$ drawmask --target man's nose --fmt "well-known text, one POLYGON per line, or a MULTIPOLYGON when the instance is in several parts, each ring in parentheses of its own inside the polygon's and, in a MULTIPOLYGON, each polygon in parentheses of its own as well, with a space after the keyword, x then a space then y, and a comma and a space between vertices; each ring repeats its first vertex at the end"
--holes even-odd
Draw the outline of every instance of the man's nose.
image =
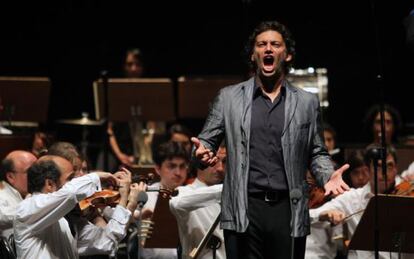
POLYGON ((268 43, 267 45, 266 43, 265 51, 267 52, 271 52, 272 51, 272 47, 270 43, 268 43))

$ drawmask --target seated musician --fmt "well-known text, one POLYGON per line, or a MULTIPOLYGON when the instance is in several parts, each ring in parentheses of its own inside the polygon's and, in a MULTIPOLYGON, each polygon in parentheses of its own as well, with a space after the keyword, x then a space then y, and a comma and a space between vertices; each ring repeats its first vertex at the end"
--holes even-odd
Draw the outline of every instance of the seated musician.
MULTIPOLYGON (((188 152, 182 144, 174 142, 167 142, 160 145, 153 156, 154 161, 156 165, 155 168, 156 172, 160 177, 161 181, 151 185, 151 187, 159 187, 171 190, 173 190, 179 186, 183 185, 187 178, 189 161, 190 158, 188 152)), ((142 258, 146 259, 153 258, 159 259, 168 258, 168 259, 177 258, 177 249, 159 248, 150 249, 148 248, 143 249, 142 258)), ((151 218, 157 201, 159 198, 159 192, 148 192, 148 200, 142 211, 142 219, 146 219, 151 218)))
MULTIPOLYGON (((119 179, 121 188, 119 189, 120 199, 117 206, 113 209, 109 207, 105 207, 102 215, 95 210, 90 218, 88 214, 89 221, 85 216, 80 216, 78 211, 74 210, 65 216, 71 226, 79 233, 77 245, 79 256, 99 255, 106 254, 115 255, 116 249, 120 241, 125 237, 130 217, 137 207, 137 200, 138 192, 146 189, 145 183, 135 184, 131 185, 131 173, 124 169, 124 171, 119 171, 113 175, 119 179)), ((48 154, 61 157, 71 162, 75 173, 75 177, 84 176, 87 171, 82 165, 82 159, 76 147, 72 144, 68 142, 56 142, 49 147, 48 154)))
MULTIPOLYGON (((334 258, 337 254, 343 256, 346 252, 343 243, 344 239, 342 225, 331 226, 330 222, 322 221, 317 221, 311 223, 311 233, 307 238, 305 256, 306 259, 328 258, 334 258)), ((351 167, 342 175, 344 180, 351 188, 359 188, 365 186, 369 180, 369 167, 365 164, 364 154, 361 150, 357 150, 350 153, 345 162, 351 167)), ((311 188, 310 202, 309 205, 311 215, 314 210, 321 206, 329 200, 324 195, 324 190, 314 184, 310 184, 311 188)), ((309 172, 309 177, 311 177, 309 172)))
POLYGON ((22 201, 16 211, 16 217, 14 221, 14 231, 17 254, 18 258, 78 258, 77 241, 73 235, 68 223, 64 217, 67 214, 77 205, 79 201, 101 190, 101 182, 109 182, 115 186, 119 186, 119 180, 109 173, 93 173, 73 179, 74 173, 72 164, 67 160, 57 156, 50 156, 48 155, 41 158, 28 169, 28 186, 32 196, 22 201))
POLYGON ((0 182, 2 182, 2 188, 0 188, 0 235, 7 239, 13 232, 13 222, 18 204, 25 198, 28 193, 27 186, 27 170, 37 159, 34 155, 26 151, 17 150, 9 153, 1 163, 0 174, 0 182))
MULTIPOLYGON (((225 146, 221 146, 216 153, 219 160, 215 165, 204 170, 197 169, 197 176, 193 183, 182 187, 178 187, 179 192, 178 196, 174 197, 170 200, 170 207, 177 220, 181 245, 182 245, 182 258, 188 258, 192 250, 198 246, 221 211, 219 202, 221 198, 222 184, 225 174, 225 170, 226 150, 225 146)), ((216 252, 216 258, 221 259, 225 259, 225 252, 223 231, 217 227, 212 234, 222 243, 216 252)), ((214 258, 212 251, 206 247, 202 251, 199 258, 204 259, 214 258)))
MULTIPOLYGON (((370 181, 364 187, 356 189, 351 188, 350 190, 330 201, 318 208, 310 211, 311 221, 328 221, 335 225, 343 223, 343 220, 347 217, 346 221, 348 228, 349 236, 351 237, 355 231, 365 209, 371 197, 373 197, 374 184, 374 167, 368 150, 379 147, 375 145, 370 145, 367 149, 364 159, 366 164, 369 168, 370 176, 370 181)), ((383 176, 381 167, 382 161, 378 159, 378 168, 377 172, 378 182, 378 193, 388 193, 390 188, 395 187, 395 177, 397 173, 396 155, 394 147, 388 146, 387 151, 386 163, 387 165, 387 183, 383 176)), ((374 252, 370 251, 356 251, 350 250, 348 253, 348 259, 357 258, 374 258, 374 252)), ((380 252, 380 258, 389 258, 390 254, 389 252, 380 252)))

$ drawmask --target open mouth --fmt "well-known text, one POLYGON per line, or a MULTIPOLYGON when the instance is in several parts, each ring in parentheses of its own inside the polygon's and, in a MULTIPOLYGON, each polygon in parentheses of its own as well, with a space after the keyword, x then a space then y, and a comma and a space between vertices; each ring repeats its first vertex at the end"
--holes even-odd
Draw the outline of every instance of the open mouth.
POLYGON ((272 71, 274 67, 274 57, 272 56, 265 56, 263 60, 264 68, 267 71, 272 71))

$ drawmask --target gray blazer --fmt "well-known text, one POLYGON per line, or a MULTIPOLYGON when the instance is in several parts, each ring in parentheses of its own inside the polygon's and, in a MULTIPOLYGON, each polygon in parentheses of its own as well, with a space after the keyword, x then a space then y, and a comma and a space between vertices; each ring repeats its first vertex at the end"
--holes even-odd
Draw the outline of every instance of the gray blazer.
MULTIPOLYGON (((223 88, 213 102, 203 129, 199 136, 200 141, 209 149, 216 151, 224 137, 227 148, 227 155, 226 174, 223 188, 221 208, 221 228, 241 232, 245 231, 249 223, 247 216, 248 198, 247 192, 249 168, 249 155, 251 120, 251 112, 254 84, 254 77, 241 83, 223 88)), ((285 168, 289 189, 299 188, 303 194, 296 207, 296 211, 291 207, 295 220, 295 236, 299 237, 309 234, 309 220, 308 205, 309 191, 305 178, 307 169, 310 169, 319 184, 323 186, 329 179, 334 169, 330 158, 325 148, 321 133, 321 127, 318 97, 312 94, 292 86, 285 80, 283 84, 286 88, 285 115, 285 121, 281 139, 285 168)))

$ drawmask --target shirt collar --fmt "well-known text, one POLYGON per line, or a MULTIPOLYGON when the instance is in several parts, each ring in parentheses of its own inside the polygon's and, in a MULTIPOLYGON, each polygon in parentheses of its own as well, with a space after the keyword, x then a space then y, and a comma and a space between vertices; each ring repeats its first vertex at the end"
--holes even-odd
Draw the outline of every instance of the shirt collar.
POLYGON ((21 195, 15 188, 5 181, 3 181, 3 185, 6 190, 10 193, 12 194, 17 198, 23 200, 22 196, 21 195))
POLYGON ((193 186, 198 187, 203 187, 207 186, 204 182, 200 181, 197 177, 192 184, 193 186))
MULTIPOLYGON (((253 99, 257 98, 259 96, 263 95, 263 91, 258 85, 256 81, 257 80, 254 80, 253 97, 253 99)), ((286 88, 285 83, 286 82, 282 81, 281 88, 281 92, 282 96, 285 96, 286 88)))

